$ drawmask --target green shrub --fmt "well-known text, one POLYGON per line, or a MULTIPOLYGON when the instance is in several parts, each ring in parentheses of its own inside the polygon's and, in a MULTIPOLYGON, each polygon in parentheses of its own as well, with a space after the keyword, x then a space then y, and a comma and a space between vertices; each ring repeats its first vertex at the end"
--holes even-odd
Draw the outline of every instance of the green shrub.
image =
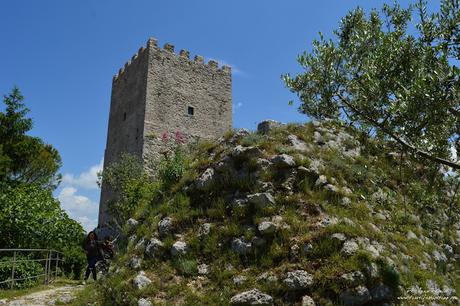
POLYGON ((64 273, 69 277, 71 277, 74 279, 80 279, 82 272, 85 268, 87 262, 86 257, 82 251, 81 246, 70 246, 65 248, 63 252, 64 256, 64 260, 62 268, 64 273))
MULTIPOLYGON (((33 277, 44 273, 44 269, 43 265, 39 262, 31 261, 26 262, 16 262, 15 264, 14 279, 33 277)), ((12 272, 12 257, 2 257, 0 260, 0 281, 11 280, 12 272)), ((15 288, 25 288, 33 286, 37 284, 41 279, 41 277, 37 278, 33 278, 15 281, 15 288)), ((16 260, 28 260, 33 259, 33 257, 27 256, 16 256, 16 260)), ((9 288, 11 282, 0 284, 0 288, 9 288)))
POLYGON ((192 259, 183 258, 180 258, 173 260, 173 265, 176 269, 178 271, 183 275, 187 276, 191 276, 196 275, 197 271, 197 264, 196 260, 192 259))
POLYGON ((180 180, 184 173, 185 169, 185 157, 181 148, 178 144, 172 153, 165 154, 163 159, 159 163, 157 171, 159 179, 162 183, 164 190, 168 190, 176 183, 180 180))

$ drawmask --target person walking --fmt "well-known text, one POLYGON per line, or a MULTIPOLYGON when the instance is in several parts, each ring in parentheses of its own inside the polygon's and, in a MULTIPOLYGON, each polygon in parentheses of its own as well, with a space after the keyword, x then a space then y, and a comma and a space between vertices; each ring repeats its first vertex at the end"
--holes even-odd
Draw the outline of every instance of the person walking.
POLYGON ((99 244, 97 236, 94 231, 90 231, 87 236, 83 243, 83 248, 85 252, 87 257, 88 265, 85 273, 84 282, 85 283, 91 273, 94 280, 96 281, 97 279, 96 263, 101 259, 100 242, 99 244))

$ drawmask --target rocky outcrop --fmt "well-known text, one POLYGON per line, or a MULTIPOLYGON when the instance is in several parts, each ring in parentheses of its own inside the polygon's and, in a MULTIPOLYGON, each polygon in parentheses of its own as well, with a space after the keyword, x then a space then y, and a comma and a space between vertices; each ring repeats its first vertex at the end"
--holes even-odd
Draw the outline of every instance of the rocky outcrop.
POLYGON ((236 295, 231 298, 230 303, 231 305, 240 306, 256 305, 263 306, 268 306, 273 305, 273 299, 270 295, 263 293, 257 289, 251 289, 253 290, 246 291, 236 295))

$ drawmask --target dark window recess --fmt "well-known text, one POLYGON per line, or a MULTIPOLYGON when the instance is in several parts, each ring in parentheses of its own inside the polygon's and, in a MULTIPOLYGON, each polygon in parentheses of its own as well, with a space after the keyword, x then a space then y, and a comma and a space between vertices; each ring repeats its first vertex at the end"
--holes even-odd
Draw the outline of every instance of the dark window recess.
POLYGON ((192 115, 193 117, 194 113, 194 107, 189 106, 188 109, 188 115, 192 115))
POLYGON ((126 119, 126 112, 124 112, 123 119, 124 122, 126 119))

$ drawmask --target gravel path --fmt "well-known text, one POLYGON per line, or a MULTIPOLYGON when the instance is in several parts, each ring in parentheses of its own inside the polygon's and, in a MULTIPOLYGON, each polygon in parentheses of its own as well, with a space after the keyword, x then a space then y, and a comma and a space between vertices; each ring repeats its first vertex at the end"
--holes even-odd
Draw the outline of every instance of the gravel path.
POLYGON ((36 292, 9 300, 0 300, 0 305, 17 306, 48 306, 53 305, 59 301, 60 305, 70 303, 74 298, 75 293, 80 290, 85 286, 81 285, 64 285, 66 286, 55 287, 51 287, 45 290, 36 292))

